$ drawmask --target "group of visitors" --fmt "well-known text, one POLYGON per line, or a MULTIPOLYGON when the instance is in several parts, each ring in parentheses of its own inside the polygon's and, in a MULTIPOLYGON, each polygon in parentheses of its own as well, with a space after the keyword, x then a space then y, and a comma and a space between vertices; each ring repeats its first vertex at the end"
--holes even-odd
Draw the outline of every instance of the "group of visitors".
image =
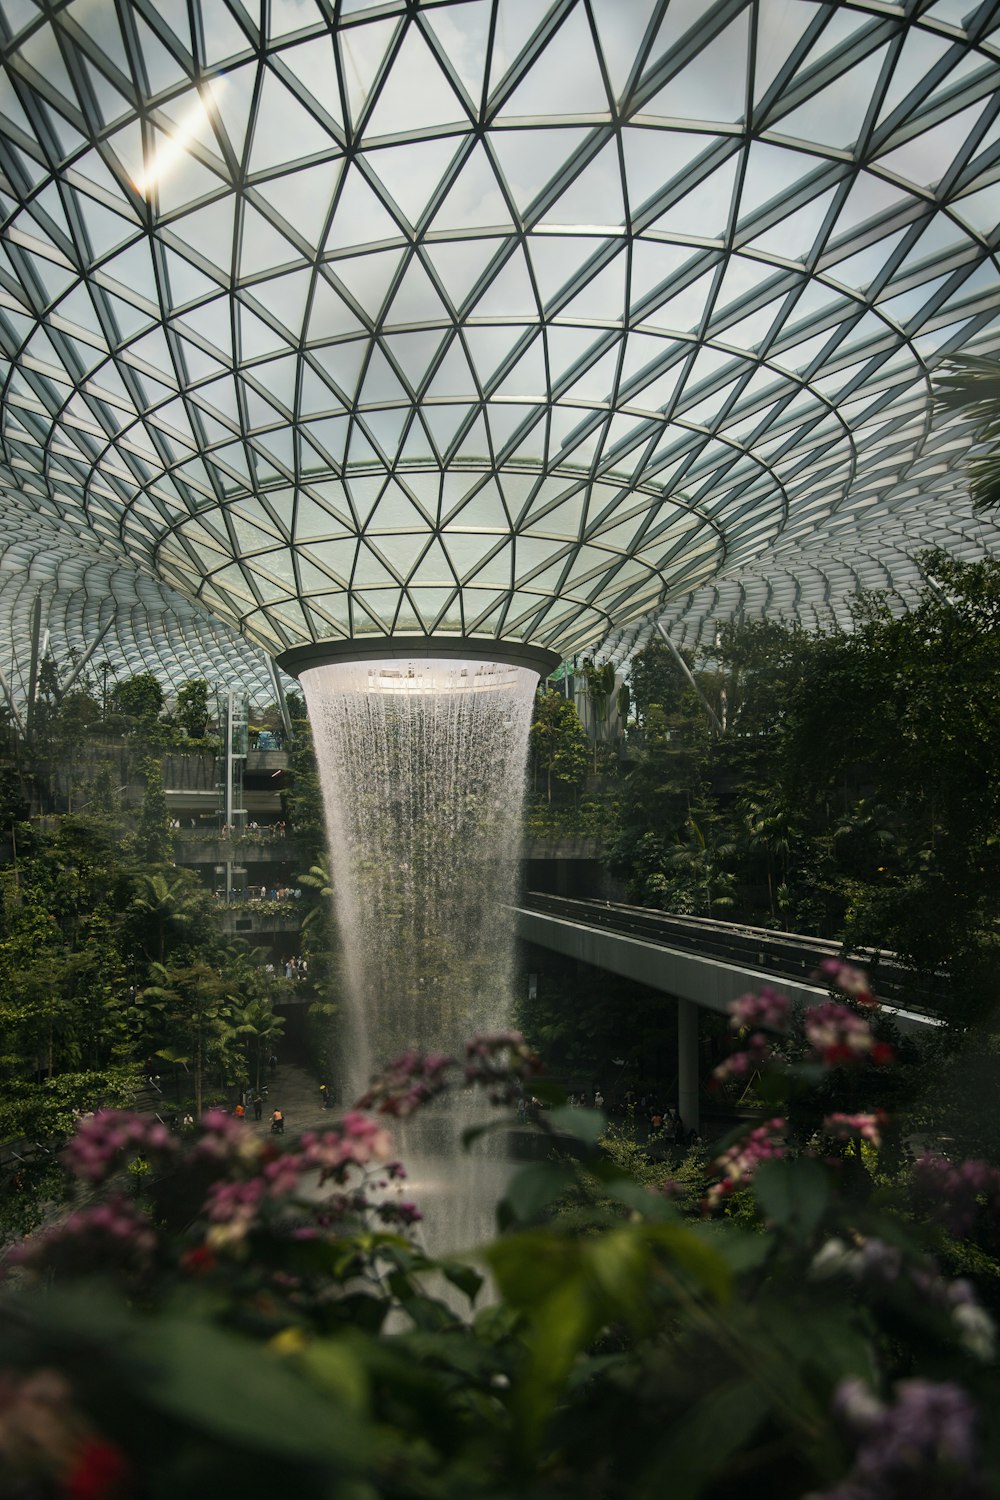
MULTIPOLYGON (((283 1110, 276 1107, 272 1112, 270 1118, 270 1129, 273 1134, 284 1134, 285 1119, 283 1110)), ((251 1103, 255 1121, 260 1121, 262 1117, 263 1101, 263 1095, 258 1093, 253 1096, 251 1103)), ((241 1120, 246 1119, 246 1105, 242 1102, 238 1102, 232 1112, 234 1117, 241 1120)))
POLYGON ((266 901, 279 902, 299 900, 302 898, 302 889, 297 887, 279 886, 269 887, 263 884, 259 886, 253 885, 247 887, 247 899, 252 902, 257 901, 266 901))

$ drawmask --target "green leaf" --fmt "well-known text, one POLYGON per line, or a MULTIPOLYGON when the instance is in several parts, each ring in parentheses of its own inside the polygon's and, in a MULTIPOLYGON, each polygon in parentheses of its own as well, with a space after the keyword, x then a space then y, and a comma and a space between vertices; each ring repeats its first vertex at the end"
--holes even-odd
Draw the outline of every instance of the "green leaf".
POLYGON ((463 1293, 469 1300, 472 1305, 484 1283, 484 1276, 473 1267, 461 1262, 447 1261, 438 1263, 439 1269, 447 1281, 463 1293))
POLYGON ((576 1172, 570 1168, 548 1163, 536 1163, 523 1168, 513 1177, 498 1208, 498 1217, 504 1227, 514 1223, 528 1224, 541 1218, 554 1202, 576 1183, 576 1172))
POLYGON ((768 1412, 768 1401, 763 1389, 749 1378, 716 1391, 693 1408, 684 1412, 678 1425, 671 1430, 640 1481, 635 1500, 661 1500, 666 1493, 670 1500, 694 1500, 703 1493, 706 1481, 719 1479, 730 1456, 746 1446, 768 1412))
POLYGON ((757 1169, 752 1182, 753 1194, 765 1217, 803 1243, 813 1234, 827 1207, 830 1194, 829 1174, 819 1163, 806 1157, 795 1161, 775 1160, 765 1162, 757 1169))
POLYGON ((544 1114, 543 1122, 548 1128, 571 1135, 588 1145, 595 1145, 604 1133, 607 1123, 603 1111, 565 1106, 559 1106, 544 1114))

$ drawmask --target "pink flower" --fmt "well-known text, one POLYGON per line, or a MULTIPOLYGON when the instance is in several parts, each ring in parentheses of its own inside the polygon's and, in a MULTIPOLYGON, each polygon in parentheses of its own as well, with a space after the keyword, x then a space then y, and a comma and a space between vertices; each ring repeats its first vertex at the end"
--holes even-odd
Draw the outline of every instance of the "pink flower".
POLYGON ((875 1043, 869 1022, 847 1006, 835 1001, 827 1001, 806 1011, 803 1020, 803 1028, 806 1039, 815 1051, 831 1066, 863 1061, 870 1057, 875 1043))
POLYGON ((878 1148, 881 1144, 881 1130, 887 1118, 883 1111, 878 1111, 872 1114, 851 1114, 836 1112, 829 1115, 823 1120, 823 1129, 826 1134, 834 1139, 845 1140, 859 1138, 868 1142, 878 1148))
POLYGON ((867 1008, 878 1008, 879 1002, 869 988, 867 976, 864 971, 839 958, 829 957, 823 959, 812 977, 816 980, 825 981, 830 987, 850 996, 856 1003, 867 1008))
POLYGON ((747 993, 731 1003, 729 1007, 731 1027, 738 1032, 753 1026, 780 1033, 787 1033, 790 1017, 790 1007, 788 999, 770 986, 763 986, 760 991, 747 993))
POLYGON ((784 1134, 787 1122, 781 1118, 773 1118, 749 1132, 742 1140, 737 1142, 715 1160, 712 1166, 718 1178, 707 1189, 704 1205, 709 1210, 714 1208, 739 1187, 747 1184, 762 1161, 782 1158, 785 1154, 784 1134))

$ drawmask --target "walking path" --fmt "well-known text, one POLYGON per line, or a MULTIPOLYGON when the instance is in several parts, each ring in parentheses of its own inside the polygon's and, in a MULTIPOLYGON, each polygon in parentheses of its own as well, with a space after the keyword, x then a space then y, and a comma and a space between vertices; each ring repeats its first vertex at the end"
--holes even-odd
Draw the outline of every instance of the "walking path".
POLYGON ((247 1108, 247 1124, 256 1133, 270 1133, 271 1113, 279 1107, 285 1115, 285 1133, 294 1136, 307 1129, 320 1129, 334 1119, 334 1111, 323 1111, 317 1078, 305 1068, 290 1062, 281 1064, 266 1077, 268 1095, 263 1104, 261 1122, 254 1121, 252 1107, 247 1108))

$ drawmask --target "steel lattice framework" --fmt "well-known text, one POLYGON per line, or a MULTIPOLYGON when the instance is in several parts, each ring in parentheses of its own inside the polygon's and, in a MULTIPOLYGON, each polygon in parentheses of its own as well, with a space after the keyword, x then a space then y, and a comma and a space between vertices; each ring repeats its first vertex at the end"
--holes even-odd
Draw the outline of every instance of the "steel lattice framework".
MULTIPOLYGON (((73 589, 107 588, 107 576, 157 579, 273 654, 310 641, 391 635, 490 636, 569 652, 592 644, 693 589, 753 569, 828 578, 841 555, 911 572, 909 535, 925 544, 970 521, 960 470, 968 442, 958 421, 930 434, 929 371, 960 347, 994 348, 1000 304, 1000 5, 953 0, 820 4, 807 0, 386 0, 3 0, 0 96, 0 345, 4 354, 2 536, 8 551, 47 527, 56 549, 82 558, 73 589)), ((193 605, 176 629, 200 651, 207 617, 193 605)))

